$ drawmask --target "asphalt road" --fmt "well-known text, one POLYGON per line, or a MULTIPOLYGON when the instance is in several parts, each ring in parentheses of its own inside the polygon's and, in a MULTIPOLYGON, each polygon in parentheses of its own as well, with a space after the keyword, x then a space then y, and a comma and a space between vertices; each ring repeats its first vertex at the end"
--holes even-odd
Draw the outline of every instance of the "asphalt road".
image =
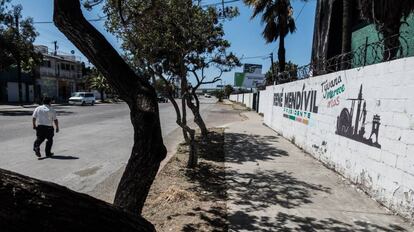
MULTIPOLYGON (((13 171, 36 178, 57 183, 78 191, 86 193, 97 192, 96 188, 116 173, 122 173, 123 168, 129 158, 133 142, 133 131, 130 123, 128 106, 124 103, 116 104, 100 104, 93 106, 56 106, 61 130, 54 138, 54 144, 52 150, 56 155, 51 158, 37 160, 32 149, 35 133, 31 125, 31 114, 33 109, 15 110, 17 109, 0 110, 0 168, 13 171)), ((174 152, 176 146, 182 139, 180 130, 176 124, 175 111, 170 103, 160 103, 160 112, 162 131, 166 146, 170 153, 174 152)), ((202 99, 201 111, 207 121, 209 112, 214 109, 216 99, 202 99)), ((44 153, 44 143, 42 147, 42 156, 44 153)))

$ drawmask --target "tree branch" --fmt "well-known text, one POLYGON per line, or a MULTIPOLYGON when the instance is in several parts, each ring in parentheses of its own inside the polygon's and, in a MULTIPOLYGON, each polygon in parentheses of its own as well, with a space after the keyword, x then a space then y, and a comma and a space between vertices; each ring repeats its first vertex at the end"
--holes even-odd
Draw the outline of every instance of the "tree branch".
POLYGON ((129 101, 135 98, 138 93, 145 94, 151 94, 151 86, 143 77, 137 77, 133 70, 129 66, 119 55, 115 49, 109 44, 102 34, 97 31, 84 17, 81 10, 79 0, 54 0, 54 12, 53 19, 55 24, 58 28, 70 41, 74 43, 79 50, 96 66, 107 79, 110 84, 120 93, 125 93, 128 99, 123 99, 129 101))
POLYGON ((91 231, 109 232, 114 231, 155 231, 155 228, 150 223, 140 216, 127 213, 107 203, 84 194, 78 193, 67 188, 53 183, 38 180, 9 171, 0 169, 0 227, 2 232, 29 231, 56 232, 91 231))

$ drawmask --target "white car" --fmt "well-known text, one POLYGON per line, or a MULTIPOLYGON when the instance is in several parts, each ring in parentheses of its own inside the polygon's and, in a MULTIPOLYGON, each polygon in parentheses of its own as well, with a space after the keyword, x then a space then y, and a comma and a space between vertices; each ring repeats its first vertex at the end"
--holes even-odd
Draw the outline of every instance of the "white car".
POLYGON ((85 105, 87 104, 94 105, 96 100, 93 92, 75 92, 72 97, 69 98, 69 104, 77 105, 85 105))
POLYGON ((209 94, 204 94, 204 97, 207 98, 211 98, 211 95, 209 94))

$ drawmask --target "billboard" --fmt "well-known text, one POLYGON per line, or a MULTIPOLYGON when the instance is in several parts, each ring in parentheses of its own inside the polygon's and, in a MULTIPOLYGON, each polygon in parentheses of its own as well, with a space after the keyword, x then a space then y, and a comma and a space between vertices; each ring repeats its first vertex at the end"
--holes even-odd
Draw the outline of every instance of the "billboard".
POLYGON ((243 73, 237 72, 235 73, 234 82, 234 86, 238 87, 251 88, 255 88, 263 84, 265 80, 265 75, 261 73, 262 69, 262 65, 254 64, 244 64, 243 73))
POLYGON ((251 88, 255 88, 263 84, 265 79, 265 75, 264 74, 248 73, 237 73, 236 71, 235 76, 234 86, 238 87, 251 88))
POLYGON ((250 73, 261 74, 262 72, 262 65, 256 64, 244 64, 243 72, 246 73, 250 73))

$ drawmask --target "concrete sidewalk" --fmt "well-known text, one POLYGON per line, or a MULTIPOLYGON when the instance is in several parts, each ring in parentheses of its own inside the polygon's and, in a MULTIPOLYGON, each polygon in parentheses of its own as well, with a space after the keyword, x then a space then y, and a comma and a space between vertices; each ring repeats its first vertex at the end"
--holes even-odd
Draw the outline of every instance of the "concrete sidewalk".
POLYGON ((236 122, 229 125, 225 132, 226 172, 226 180, 228 184, 228 217, 231 231, 365 231, 414 231, 413 227, 398 216, 394 215, 334 172, 326 168, 319 162, 270 129, 262 124, 262 118, 254 112, 244 112, 245 120, 236 122))

